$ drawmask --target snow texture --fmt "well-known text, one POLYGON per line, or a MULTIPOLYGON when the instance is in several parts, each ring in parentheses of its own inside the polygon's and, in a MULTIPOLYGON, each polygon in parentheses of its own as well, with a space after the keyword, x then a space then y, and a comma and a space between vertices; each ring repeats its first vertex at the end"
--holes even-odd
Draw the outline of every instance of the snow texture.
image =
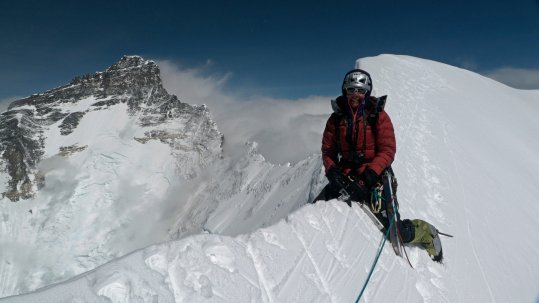
MULTIPOLYGON (((37 200, 1 206, 0 282, 2 293, 6 296, 49 286, 27 294, 0 299, 4 302, 354 302, 366 278, 382 236, 356 204, 351 208, 336 200, 314 204, 306 204, 325 184, 319 154, 291 165, 272 165, 256 152, 256 143, 246 144, 244 154, 218 160, 187 183, 176 182, 174 174, 163 161, 172 161, 158 141, 150 150, 158 155, 152 157, 127 148, 119 155, 98 153, 76 164, 92 167, 86 178, 91 181, 68 199, 37 200), (130 172, 134 186, 124 191, 111 191, 107 200, 89 189, 98 182, 112 187, 116 179, 105 172, 122 161, 136 163, 154 173, 138 176, 136 165, 130 172), (148 194, 142 204, 132 204, 120 194, 148 194), (163 191, 176 194, 176 204, 168 203, 163 191), (166 187, 167 179, 179 188, 166 187), (110 228, 116 224, 126 228, 110 228)), ((442 238, 445 258, 444 264, 432 262, 426 252, 416 247, 407 247, 413 269, 386 245, 361 302, 534 302, 539 296, 539 230, 538 178, 539 119, 539 91, 516 90, 471 72, 435 62, 406 56, 383 55, 358 60, 356 66, 369 71, 374 78, 375 95, 389 94, 387 109, 396 128, 398 151, 393 167, 397 174, 402 218, 422 218, 455 238, 442 238)), ((84 180, 52 165, 57 182, 80 182, 84 180)), ((88 113, 72 136, 82 129, 88 113)))

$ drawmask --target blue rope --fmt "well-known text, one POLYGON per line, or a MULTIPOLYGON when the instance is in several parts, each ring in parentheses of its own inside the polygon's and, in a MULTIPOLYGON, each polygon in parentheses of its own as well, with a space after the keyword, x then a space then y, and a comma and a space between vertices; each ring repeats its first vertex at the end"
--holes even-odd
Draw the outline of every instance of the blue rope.
POLYGON ((368 284, 373 272, 375 267, 376 267, 377 263, 389 234, 390 230, 391 230, 396 212, 395 212, 391 218, 389 227, 386 232, 382 242, 378 249, 378 251, 367 278, 359 295, 355 303, 358 303, 362 296, 368 284))

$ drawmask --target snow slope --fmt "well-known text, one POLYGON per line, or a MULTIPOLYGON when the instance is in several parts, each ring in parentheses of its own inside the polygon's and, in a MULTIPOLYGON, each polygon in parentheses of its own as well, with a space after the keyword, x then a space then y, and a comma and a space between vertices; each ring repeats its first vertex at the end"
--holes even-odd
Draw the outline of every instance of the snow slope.
MULTIPOLYGON (((107 264, 90 273, 66 283, 25 296, 8 298, 5 302, 109 302, 158 302, 353 302, 366 274, 380 235, 357 205, 350 209, 346 204, 334 202, 306 206, 279 223, 268 228, 259 229, 254 233, 233 238, 219 235, 199 235, 178 241, 166 243, 138 251, 126 257, 107 264), (364 243, 358 243, 357 238, 361 238, 364 243)), ((393 301, 395 291, 399 291, 403 302, 417 302, 429 295, 436 303, 439 296, 429 289, 429 280, 419 281, 408 289, 398 281, 403 278, 409 281, 418 279, 425 274, 406 267, 403 260, 395 258, 394 253, 388 249, 382 254, 382 260, 365 298, 383 302, 393 301), (401 285, 391 291, 384 291, 383 287, 394 284, 401 285), (387 271, 396 272, 390 275, 387 271)), ((431 261, 417 250, 413 250, 412 257, 418 262, 426 263, 431 261)))
MULTIPOLYGON (((373 77, 376 95, 389 94, 387 109, 395 126, 398 146, 397 158, 393 166, 397 174, 402 218, 423 218, 456 237, 443 239, 445 262, 440 264, 431 261, 422 249, 408 247, 413 269, 386 246, 362 301, 368 302, 533 302, 539 295, 539 236, 534 231, 539 230, 539 206, 536 202, 539 165, 535 155, 539 147, 538 131, 539 91, 519 91, 468 71, 435 62, 406 56, 384 55, 358 60, 356 65, 369 71, 373 77)), ((236 159, 224 159, 210 169, 208 175, 201 174, 192 187, 181 189, 187 203, 186 211, 177 218, 194 218, 194 224, 178 219, 171 232, 170 238, 201 225, 207 232, 145 248, 62 283, 50 286, 30 294, 5 298, 2 302, 352 302, 357 298, 382 236, 357 206, 350 208, 337 201, 301 206, 324 185, 319 154, 293 165, 276 166, 266 162, 250 145, 247 152, 236 159)))

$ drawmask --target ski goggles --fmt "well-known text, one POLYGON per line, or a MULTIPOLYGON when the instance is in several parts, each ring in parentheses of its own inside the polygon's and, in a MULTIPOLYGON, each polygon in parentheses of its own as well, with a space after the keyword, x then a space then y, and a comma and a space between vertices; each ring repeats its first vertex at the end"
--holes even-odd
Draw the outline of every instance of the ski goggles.
POLYGON ((353 87, 349 87, 345 89, 348 94, 356 93, 365 94, 367 93, 367 90, 363 88, 353 87))

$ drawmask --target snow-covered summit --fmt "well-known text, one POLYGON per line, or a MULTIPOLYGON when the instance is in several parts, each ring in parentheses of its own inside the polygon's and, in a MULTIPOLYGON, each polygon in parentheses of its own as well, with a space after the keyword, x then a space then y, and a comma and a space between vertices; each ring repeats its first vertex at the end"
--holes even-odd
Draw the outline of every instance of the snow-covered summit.
MULTIPOLYGON (((158 91, 160 95, 168 95, 162 86, 159 68, 153 61, 145 60, 141 57, 137 56, 123 56, 119 61, 102 72, 77 76, 68 84, 48 91, 43 93, 35 94, 29 97, 15 101, 10 104, 9 109, 26 106, 36 106, 40 108, 56 103, 72 103, 94 94, 98 99, 102 99, 108 96, 115 96, 136 97, 142 93, 152 89, 158 91)), ((167 96, 172 98, 175 96, 167 96)), ((147 101, 143 99, 139 101, 147 101)))
POLYGON ((112 70, 117 70, 133 68, 139 68, 144 66, 148 66, 149 68, 154 69, 158 68, 154 61, 152 60, 146 60, 140 56, 136 55, 124 55, 119 61, 108 68, 107 67, 107 72, 114 71, 112 70))

